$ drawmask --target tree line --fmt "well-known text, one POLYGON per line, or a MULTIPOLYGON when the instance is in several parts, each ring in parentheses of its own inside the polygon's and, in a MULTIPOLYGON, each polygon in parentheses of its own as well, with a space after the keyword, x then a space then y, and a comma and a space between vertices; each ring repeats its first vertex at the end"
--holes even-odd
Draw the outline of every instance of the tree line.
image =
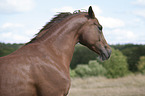
MULTIPOLYGON (((120 45, 121 44, 114 45, 110 45, 112 48, 112 54, 110 59, 104 62, 99 61, 98 56, 98 55, 84 46, 79 44, 78 43, 75 47, 74 53, 70 66, 71 71, 70 72, 72 77, 79 76, 79 77, 90 76, 98 76, 100 75, 105 76, 109 78, 115 78, 125 76, 126 74, 133 73, 142 72, 140 73, 145 73, 145 45, 128 44, 120 45)), ((25 44, 10 44, 0 43, 0 57, 7 55, 11 53, 19 48, 25 44)))
POLYGON ((20 47, 24 45, 25 44, 19 44, 13 43, 15 44, 5 43, 0 43, 0 57, 5 56, 15 51, 20 48, 20 47))
POLYGON ((126 44, 122 45, 118 44, 119 45, 110 45, 112 49, 112 53, 110 59, 104 62, 99 61, 97 54, 93 52, 87 48, 83 46, 78 44, 79 45, 76 45, 74 53, 70 67, 71 67, 71 71, 70 72, 72 77, 76 77, 77 76, 81 77, 88 76, 104 76, 108 78, 116 78, 125 76, 129 74, 136 73, 140 73, 145 74, 145 45, 126 44), (94 67, 91 67, 92 66, 94 67))

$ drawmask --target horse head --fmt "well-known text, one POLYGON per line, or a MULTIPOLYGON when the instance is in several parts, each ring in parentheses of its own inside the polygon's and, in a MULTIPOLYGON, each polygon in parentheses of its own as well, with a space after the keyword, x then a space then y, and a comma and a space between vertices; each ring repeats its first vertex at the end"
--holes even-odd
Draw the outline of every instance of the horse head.
POLYGON ((81 27, 79 31, 80 35, 79 40, 80 43, 86 46, 90 49, 97 53, 100 57, 100 59, 104 61, 105 60, 106 60, 110 57, 111 53, 111 49, 109 45, 107 43, 105 39, 102 31, 103 27, 101 26, 99 22, 95 16, 95 15, 91 6, 90 6, 88 11, 88 15, 86 16, 88 19, 86 23, 81 27))

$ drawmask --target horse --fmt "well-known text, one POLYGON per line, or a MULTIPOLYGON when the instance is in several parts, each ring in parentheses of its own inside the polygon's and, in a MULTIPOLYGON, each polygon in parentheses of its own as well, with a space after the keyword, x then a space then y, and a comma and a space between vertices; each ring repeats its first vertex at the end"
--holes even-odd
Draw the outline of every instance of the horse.
POLYGON ((70 84, 71 80, 70 79, 69 69, 70 63, 73 55, 75 44, 79 43, 87 47, 99 55, 101 60, 106 60, 110 57, 111 53, 111 49, 109 45, 107 43, 103 35, 102 28, 102 27, 96 17, 91 6, 88 8, 88 12, 81 12, 79 11, 74 13, 64 12, 60 13, 53 18, 50 22, 45 25, 31 41, 27 43, 19 49, 9 55, 0 58, 0 96, 67 96, 68 92, 69 92, 70 84))

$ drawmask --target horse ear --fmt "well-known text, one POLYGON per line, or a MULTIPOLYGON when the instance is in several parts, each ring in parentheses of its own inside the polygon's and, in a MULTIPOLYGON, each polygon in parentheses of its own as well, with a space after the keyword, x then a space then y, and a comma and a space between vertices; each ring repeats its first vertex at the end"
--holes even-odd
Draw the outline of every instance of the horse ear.
POLYGON ((90 6, 88 10, 89 17, 91 18, 95 18, 95 15, 93 11, 92 6, 90 6))

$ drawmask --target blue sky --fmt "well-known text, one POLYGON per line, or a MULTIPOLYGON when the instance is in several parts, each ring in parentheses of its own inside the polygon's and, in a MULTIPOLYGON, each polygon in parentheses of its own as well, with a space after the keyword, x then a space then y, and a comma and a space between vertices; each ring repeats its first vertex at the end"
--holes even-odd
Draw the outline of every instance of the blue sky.
POLYGON ((90 5, 92 6, 96 16, 103 27, 103 32, 106 39, 109 44, 124 44, 128 43, 141 44, 145 44, 145 0, 70 0, 19 0, 0 0, 0 42, 11 43, 25 43, 29 41, 34 37, 36 33, 38 33, 41 28, 54 17, 54 15, 58 12, 72 12, 76 10, 82 9, 86 9, 87 10, 90 5))

